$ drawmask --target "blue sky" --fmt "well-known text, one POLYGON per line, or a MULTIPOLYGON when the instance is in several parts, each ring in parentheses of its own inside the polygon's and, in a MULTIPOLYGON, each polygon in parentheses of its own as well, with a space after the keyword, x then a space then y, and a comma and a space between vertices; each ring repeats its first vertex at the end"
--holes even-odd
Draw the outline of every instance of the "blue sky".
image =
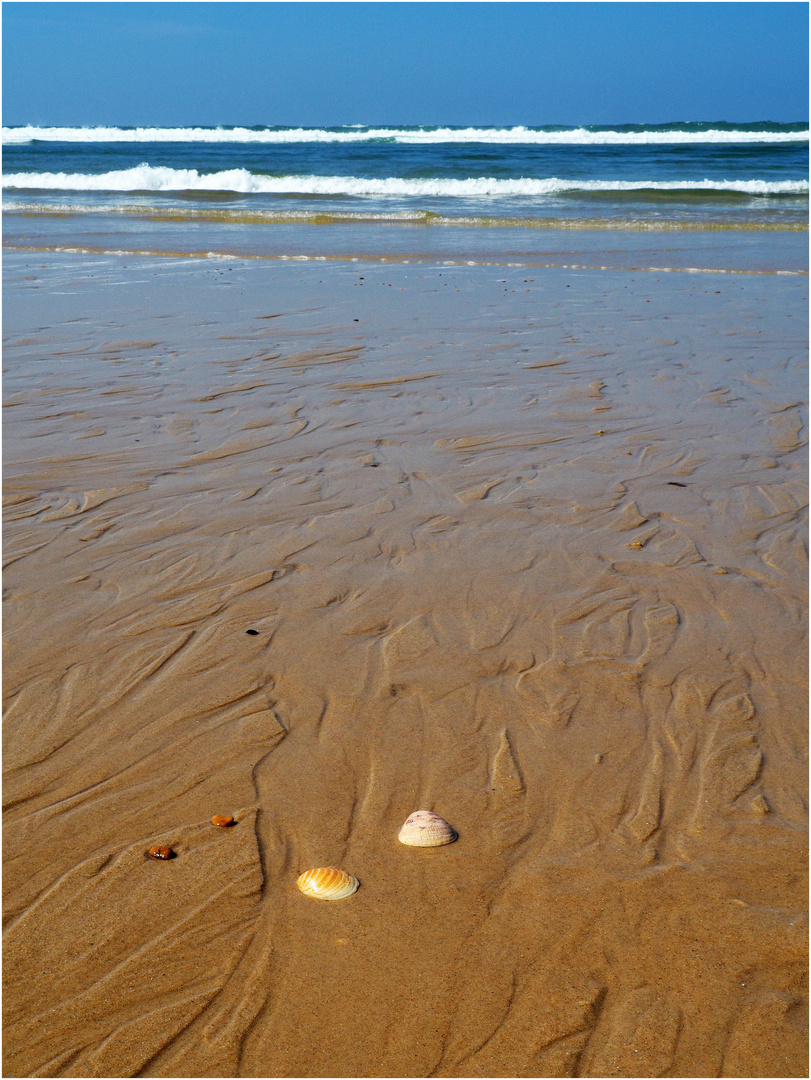
POLYGON ((572 124, 659 123, 682 120, 793 121, 808 119, 808 6, 803 3, 24 3, 3 3, 3 120, 5 124, 84 125, 285 124, 315 126, 342 124, 572 124))

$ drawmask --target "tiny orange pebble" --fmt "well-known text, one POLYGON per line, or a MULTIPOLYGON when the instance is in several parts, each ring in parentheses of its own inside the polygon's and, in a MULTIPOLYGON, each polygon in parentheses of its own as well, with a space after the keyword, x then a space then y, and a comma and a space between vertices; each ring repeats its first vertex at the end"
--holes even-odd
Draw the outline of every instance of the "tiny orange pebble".
POLYGON ((234 824, 234 820, 233 816, 227 815, 215 815, 211 820, 212 825, 224 828, 234 824))
POLYGON ((175 856, 175 852, 170 847, 160 846, 155 846, 150 848, 148 854, 150 858, 161 860, 167 860, 171 859, 175 856))

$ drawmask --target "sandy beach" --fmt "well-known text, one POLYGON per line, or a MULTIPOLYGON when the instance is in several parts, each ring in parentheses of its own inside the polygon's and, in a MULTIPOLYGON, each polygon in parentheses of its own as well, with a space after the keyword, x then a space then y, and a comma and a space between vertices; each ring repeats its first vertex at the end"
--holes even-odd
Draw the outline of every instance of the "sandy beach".
POLYGON ((334 260, 315 262, 5 252, 5 1076, 319 1077, 800 1076, 807 1075, 806 416, 807 277, 801 274, 668 272, 334 260), (459 834, 455 844, 425 851, 397 843, 400 825, 417 808, 442 814, 459 834), (331 904, 298 893, 297 875, 317 866, 340 866, 361 881, 355 895, 331 904), (175 850, 168 863, 146 857, 153 844, 175 850), (234 815, 233 828, 212 827, 213 814, 234 815))

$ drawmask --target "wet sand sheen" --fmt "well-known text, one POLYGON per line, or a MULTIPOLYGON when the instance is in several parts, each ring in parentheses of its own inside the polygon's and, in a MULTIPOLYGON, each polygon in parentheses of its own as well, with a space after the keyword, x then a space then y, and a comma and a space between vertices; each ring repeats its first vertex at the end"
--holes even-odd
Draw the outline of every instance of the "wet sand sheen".
POLYGON ((6 260, 6 1039, 6 1074, 65 1076, 802 1076, 806 1070, 804 470, 804 280, 768 277, 739 279, 485 268, 209 264, 10 255, 6 260), (434 850, 404 848, 396 838, 408 814, 424 807, 445 817, 460 836, 434 850), (298 874, 317 866, 342 867, 362 884, 349 899, 321 904, 296 891, 298 874), (153 844, 177 854, 165 863, 144 857, 153 844), (234 814, 233 828, 212 827, 213 814, 234 814))

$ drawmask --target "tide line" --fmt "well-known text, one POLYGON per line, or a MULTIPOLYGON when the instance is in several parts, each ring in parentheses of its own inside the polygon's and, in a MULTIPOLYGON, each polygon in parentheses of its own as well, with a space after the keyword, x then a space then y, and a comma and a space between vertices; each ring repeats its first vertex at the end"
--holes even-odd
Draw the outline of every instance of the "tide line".
POLYGON ((325 262, 337 262, 430 265, 448 267, 494 267, 627 272, 789 276, 808 276, 809 270, 724 268, 712 267, 621 266, 615 265, 555 263, 526 261, 476 260, 439 260, 433 257, 414 255, 408 256, 364 254, 359 255, 333 254, 279 254, 202 251, 179 251, 136 249, 108 249, 104 248, 54 245, 41 246, 4 244, 2 249, 9 251, 106 256, 189 259, 216 259, 228 261, 325 262))

